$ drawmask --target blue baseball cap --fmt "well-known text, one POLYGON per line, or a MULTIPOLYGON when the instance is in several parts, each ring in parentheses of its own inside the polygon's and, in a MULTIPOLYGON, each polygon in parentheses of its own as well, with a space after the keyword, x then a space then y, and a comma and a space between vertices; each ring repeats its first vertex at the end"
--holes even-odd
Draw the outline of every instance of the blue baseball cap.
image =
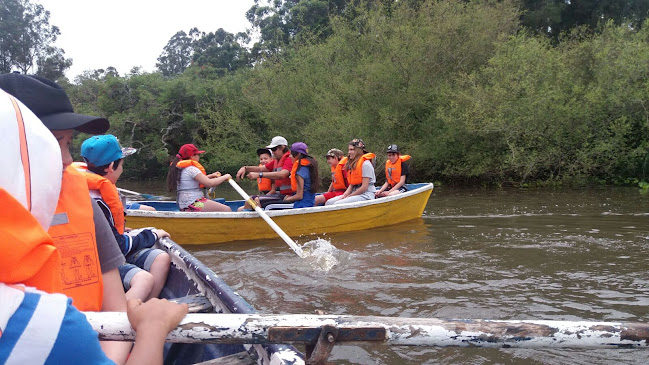
POLYGON ((113 135, 99 135, 88 138, 84 141, 81 147, 81 154, 86 162, 95 166, 104 166, 136 152, 136 149, 131 147, 123 148, 121 147, 117 138, 113 135))

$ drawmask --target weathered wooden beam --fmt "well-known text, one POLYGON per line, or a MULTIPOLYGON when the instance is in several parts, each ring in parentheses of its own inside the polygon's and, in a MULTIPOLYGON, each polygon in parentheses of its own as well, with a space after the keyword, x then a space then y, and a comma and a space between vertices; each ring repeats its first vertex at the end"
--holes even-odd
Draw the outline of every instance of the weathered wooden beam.
MULTIPOLYGON (((519 320, 448 320, 432 318, 411 318, 360 316, 232 314, 197 313, 187 315, 177 328, 168 335, 168 342, 187 343, 228 343, 251 344, 286 343, 315 344, 323 326, 332 326, 340 330, 335 343, 361 343, 369 341, 389 345, 448 347, 452 346, 534 348, 552 347, 569 348, 649 348, 649 323, 637 323, 581 321, 519 320)), ((132 341, 135 337, 125 313, 85 312, 86 316, 102 340, 132 341)))

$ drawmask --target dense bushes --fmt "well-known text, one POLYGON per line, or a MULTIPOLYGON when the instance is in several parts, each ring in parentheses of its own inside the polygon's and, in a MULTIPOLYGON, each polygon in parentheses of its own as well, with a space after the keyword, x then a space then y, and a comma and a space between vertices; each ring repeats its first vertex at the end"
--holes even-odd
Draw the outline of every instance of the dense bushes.
POLYGON ((534 181, 585 181, 593 179, 617 183, 631 177, 647 181, 649 172, 649 34, 646 26, 638 31, 626 25, 603 24, 599 32, 591 33, 578 29, 554 42, 521 28, 516 4, 509 1, 447 1, 426 1, 416 7, 393 5, 388 13, 379 8, 362 12, 357 16, 331 19, 332 33, 327 39, 303 37, 278 57, 259 62, 253 67, 223 77, 208 67, 191 67, 175 79, 167 79, 156 73, 81 80, 78 85, 67 85, 78 110, 107 115, 122 142, 142 149, 139 155, 128 160, 127 171, 130 177, 161 178, 165 173, 169 158, 182 144, 194 142, 211 152, 204 157, 208 169, 233 173, 238 166, 256 162, 255 149, 268 142, 273 135, 281 134, 291 142, 301 140, 310 145, 310 152, 318 158, 333 146, 344 150, 349 139, 360 136, 379 157, 378 166, 385 161, 384 148, 394 142, 414 157, 414 179, 421 181, 481 182, 522 184, 534 181))

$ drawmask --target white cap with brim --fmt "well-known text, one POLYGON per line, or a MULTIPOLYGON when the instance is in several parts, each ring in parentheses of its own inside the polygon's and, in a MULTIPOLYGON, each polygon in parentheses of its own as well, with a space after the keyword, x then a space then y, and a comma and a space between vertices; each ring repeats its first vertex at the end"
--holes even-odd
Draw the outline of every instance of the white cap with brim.
POLYGON ((0 146, 0 152, 3 156, 3 172, 0 176, 0 188, 4 189, 27 209, 32 214, 45 230, 49 228, 56 208, 60 191, 62 178, 62 162, 59 144, 56 139, 44 124, 37 118, 35 114, 16 98, 0 90, 0 133, 3 137, 3 142, 0 146))
POLYGON ((288 146, 288 144, 287 140, 283 137, 279 136, 275 136, 271 141, 271 143, 265 148, 272 148, 282 145, 288 146))

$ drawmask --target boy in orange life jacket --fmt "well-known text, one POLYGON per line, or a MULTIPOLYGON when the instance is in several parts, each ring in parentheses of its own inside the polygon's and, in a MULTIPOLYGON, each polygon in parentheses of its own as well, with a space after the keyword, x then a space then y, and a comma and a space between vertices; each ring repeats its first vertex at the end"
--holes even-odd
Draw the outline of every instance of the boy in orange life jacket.
POLYGON ((397 145, 391 144, 387 149, 387 155, 388 159, 385 167, 386 181, 376 194, 376 198, 399 194, 408 191, 407 187, 405 186, 409 172, 410 160, 411 156, 401 154, 397 145))
MULTIPOLYGON (((257 181, 260 195, 264 195, 269 193, 272 189, 272 180, 268 178, 258 178, 257 181)), ((272 153, 269 149, 261 148, 256 150, 259 157, 260 167, 263 166, 272 161, 272 153)))
POLYGON ((315 201, 316 206, 325 204, 326 201, 334 197, 344 194, 348 186, 347 177, 347 172, 345 168, 345 164, 347 161, 347 157, 343 157, 343 151, 334 148, 329 150, 325 156, 327 161, 331 168, 332 181, 328 189, 325 193, 316 196, 315 201))
POLYGON ((120 249, 126 258, 127 263, 120 266, 119 270, 127 299, 140 299, 144 301, 158 296, 163 287, 166 280, 170 265, 170 256, 163 250, 152 248, 158 239, 170 236, 166 231, 159 229, 143 229, 125 233, 124 208, 115 184, 123 172, 123 158, 135 152, 133 148, 121 148, 116 137, 112 135, 101 135, 87 138, 81 146, 81 154, 87 164, 87 168, 84 172, 91 196, 96 200, 110 225, 120 249))
MULTIPOLYGON (((91 134, 105 133, 109 127, 109 122, 104 118, 90 116, 74 113, 71 103, 62 87, 54 82, 38 76, 30 76, 12 73, 0 75, 0 87, 28 107, 53 134, 59 145, 63 172, 59 197, 54 217, 48 231, 61 255, 61 274, 64 279, 63 293, 72 298, 76 307, 81 310, 94 311, 126 311, 127 304, 118 269, 124 260, 110 228, 97 203, 89 197, 89 193, 85 179, 81 173, 71 166, 72 160, 69 149, 74 130, 91 134), (78 269, 85 266, 85 270, 78 269)), ((102 342, 102 348, 110 359, 119 364, 124 364, 131 347, 131 343, 113 342, 102 342)))

